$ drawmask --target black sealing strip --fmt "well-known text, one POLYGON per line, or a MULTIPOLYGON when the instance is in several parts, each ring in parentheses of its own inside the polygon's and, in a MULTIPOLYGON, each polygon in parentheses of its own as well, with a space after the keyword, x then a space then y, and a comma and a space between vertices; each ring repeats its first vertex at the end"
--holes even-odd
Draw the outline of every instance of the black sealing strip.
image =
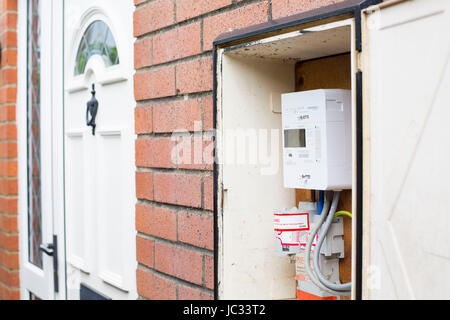
POLYGON ((356 134, 357 132, 356 141, 356 159, 357 163, 356 174, 357 178, 356 185, 356 218, 356 268, 355 281, 356 285, 355 290, 355 296, 356 300, 362 300, 362 282, 363 252, 362 248, 363 242, 363 109, 362 86, 362 71, 358 70, 356 74, 356 134))

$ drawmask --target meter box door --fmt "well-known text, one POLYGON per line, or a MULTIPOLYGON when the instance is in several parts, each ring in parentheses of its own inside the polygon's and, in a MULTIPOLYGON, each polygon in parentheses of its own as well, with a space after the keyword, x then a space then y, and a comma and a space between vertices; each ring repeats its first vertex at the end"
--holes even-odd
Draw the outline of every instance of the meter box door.
POLYGON ((450 237, 448 230, 450 223, 449 168, 450 158, 448 121, 450 117, 450 36, 450 0, 416 0, 412 1, 388 1, 362 11, 362 30, 363 48, 361 53, 363 88, 364 167, 363 230, 365 254, 363 269, 363 299, 450 299, 450 253, 449 249, 450 237))
POLYGON ((352 162, 351 101, 351 90, 328 89, 282 94, 283 159, 284 183, 285 188, 291 188, 321 190, 335 190, 350 189, 352 182, 352 162))

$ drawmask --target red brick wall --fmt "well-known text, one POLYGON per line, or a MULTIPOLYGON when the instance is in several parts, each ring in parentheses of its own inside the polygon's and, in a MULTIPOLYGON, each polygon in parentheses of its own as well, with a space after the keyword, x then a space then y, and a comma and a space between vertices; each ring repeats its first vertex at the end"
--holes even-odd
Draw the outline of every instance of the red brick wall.
POLYGON ((17 215, 17 197, 18 193, 17 168, 17 133, 15 119, 16 112, 15 107, 16 99, 17 67, 17 38, 16 34, 17 20, 17 0, 0 0, 0 40, 2 47, 2 57, 0 67, 0 299, 20 299, 19 284, 18 230, 17 215))
POLYGON ((214 298, 213 269, 213 202, 212 163, 188 164, 172 161, 171 152, 176 142, 171 139, 171 133, 177 129, 186 129, 193 140, 202 136, 210 137, 212 128, 212 42, 221 33, 342 1, 337 0, 135 0, 136 8, 134 17, 135 53, 135 97, 138 105, 135 112, 137 137, 136 144, 136 187, 138 202, 136 207, 137 257, 139 264, 137 272, 137 285, 140 298, 159 299, 210 299, 214 298))

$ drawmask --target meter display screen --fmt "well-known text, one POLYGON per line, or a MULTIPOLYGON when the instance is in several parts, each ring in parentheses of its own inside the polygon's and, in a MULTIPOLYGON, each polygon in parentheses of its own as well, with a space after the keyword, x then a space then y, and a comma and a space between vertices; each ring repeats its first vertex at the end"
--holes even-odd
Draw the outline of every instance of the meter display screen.
POLYGON ((284 130, 284 144, 285 148, 305 148, 306 146, 306 129, 287 129, 289 130, 284 130))

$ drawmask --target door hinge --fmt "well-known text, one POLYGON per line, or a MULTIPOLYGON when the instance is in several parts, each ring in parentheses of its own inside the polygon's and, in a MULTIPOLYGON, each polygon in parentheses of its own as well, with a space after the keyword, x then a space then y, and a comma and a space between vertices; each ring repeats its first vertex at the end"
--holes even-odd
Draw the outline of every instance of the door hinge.
POLYGON ((54 292, 58 293, 59 292, 59 288, 58 267, 58 255, 57 236, 53 234, 53 243, 45 244, 41 244, 39 248, 40 250, 49 256, 53 257, 53 272, 54 288, 54 292))

